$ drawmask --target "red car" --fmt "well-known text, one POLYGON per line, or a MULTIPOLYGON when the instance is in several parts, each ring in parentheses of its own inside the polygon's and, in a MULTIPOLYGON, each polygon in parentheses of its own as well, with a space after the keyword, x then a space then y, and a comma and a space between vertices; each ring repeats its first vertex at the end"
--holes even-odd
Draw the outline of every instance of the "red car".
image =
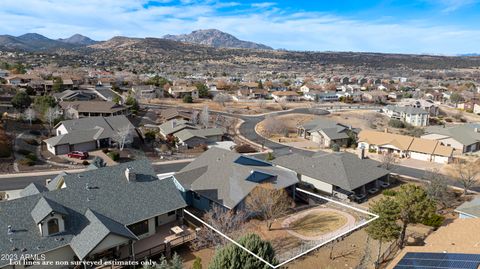
POLYGON ((66 155, 70 158, 75 158, 83 160, 89 157, 89 156, 88 152, 74 151, 71 152, 66 155))

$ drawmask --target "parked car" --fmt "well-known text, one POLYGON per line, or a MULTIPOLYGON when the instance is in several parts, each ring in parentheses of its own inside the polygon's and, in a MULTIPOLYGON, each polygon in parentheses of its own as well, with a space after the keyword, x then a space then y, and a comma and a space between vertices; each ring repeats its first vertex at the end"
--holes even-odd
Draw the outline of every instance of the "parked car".
POLYGON ((88 152, 74 151, 71 152, 66 155, 70 158, 75 158, 83 160, 88 158, 89 156, 88 152))

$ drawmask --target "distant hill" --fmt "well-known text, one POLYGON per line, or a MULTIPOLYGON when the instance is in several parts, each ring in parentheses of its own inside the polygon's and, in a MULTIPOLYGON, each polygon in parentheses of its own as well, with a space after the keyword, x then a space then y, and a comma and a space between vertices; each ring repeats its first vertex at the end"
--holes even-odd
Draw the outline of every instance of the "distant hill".
POLYGON ((218 48, 238 48, 253 49, 272 50, 272 48, 265 45, 247 41, 243 41, 230 34, 220 31, 216 29, 209 29, 205 30, 198 30, 194 31, 189 34, 175 35, 165 35, 163 38, 181 42, 211 46, 218 48))
POLYGON ((98 42, 93 40, 88 37, 79 34, 75 34, 68 38, 64 39, 58 39, 58 41, 70 44, 82 45, 86 46, 95 44, 98 42))
POLYGON ((34 51, 53 51, 57 49, 70 49, 75 48, 80 46, 84 46, 87 44, 82 44, 82 42, 88 42, 89 38, 78 35, 79 36, 75 35, 68 39, 56 40, 51 39, 39 34, 35 33, 28 33, 16 37, 9 35, 0 35, 0 49, 9 50, 17 50, 33 52, 34 51))

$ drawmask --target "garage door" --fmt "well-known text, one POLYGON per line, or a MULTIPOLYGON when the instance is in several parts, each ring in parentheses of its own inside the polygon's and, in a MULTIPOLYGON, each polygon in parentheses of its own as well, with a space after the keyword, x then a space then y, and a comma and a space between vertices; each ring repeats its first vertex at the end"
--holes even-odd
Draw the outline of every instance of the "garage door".
POLYGON ((74 145, 74 147, 73 147, 75 151, 90 151, 96 149, 96 142, 94 141, 90 141, 92 142, 88 142, 74 145))

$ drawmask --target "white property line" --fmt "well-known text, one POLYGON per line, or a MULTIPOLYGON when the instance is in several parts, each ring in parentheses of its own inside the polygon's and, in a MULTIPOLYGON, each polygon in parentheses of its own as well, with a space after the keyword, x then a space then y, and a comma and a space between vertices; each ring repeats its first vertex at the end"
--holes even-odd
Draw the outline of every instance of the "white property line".
POLYGON ((359 228, 364 226, 377 219, 379 216, 370 212, 336 201, 329 198, 300 189, 296 188, 299 191, 313 196, 319 198, 335 203, 365 214, 372 216, 373 218, 353 228, 341 233, 334 237, 293 257, 277 265, 273 265, 240 244, 201 219, 192 213, 185 209, 183 211, 206 226, 219 234, 226 239, 255 257, 272 268, 275 269, 288 263, 306 254, 347 234, 359 228))

